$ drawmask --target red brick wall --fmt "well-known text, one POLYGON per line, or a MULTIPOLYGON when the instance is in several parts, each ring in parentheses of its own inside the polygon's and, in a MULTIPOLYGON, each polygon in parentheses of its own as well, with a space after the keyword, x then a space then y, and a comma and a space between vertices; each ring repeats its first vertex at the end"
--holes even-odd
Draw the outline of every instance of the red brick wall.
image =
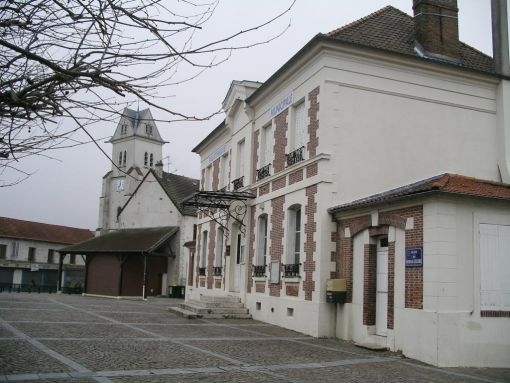
POLYGON ((388 242, 388 294, 387 317, 387 329, 393 329, 394 327, 394 274, 395 246, 395 242, 388 242))
MULTIPOLYGON (((270 237, 271 243, 269 248, 270 260, 277 260, 281 262, 283 251, 283 239, 284 231, 283 224, 284 214, 283 205, 285 201, 285 195, 271 200, 272 212, 270 217, 272 230, 270 232, 270 237)), ((282 287, 281 281, 277 284, 270 284, 269 287, 271 296, 280 296, 280 291, 282 287)))
POLYGON ((364 244, 364 274, 363 278, 364 282, 363 299, 363 325, 375 325, 376 315, 376 276, 377 254, 377 248, 375 244, 364 244))
POLYGON ((318 163, 314 163, 306 167, 306 177, 309 178, 314 176, 318 174, 318 163))
POLYGON ((256 293, 265 293, 265 289, 266 285, 265 283, 255 283, 255 289, 256 293))
POLYGON ((291 296, 298 297, 299 288, 299 284, 298 283, 295 283, 291 284, 286 284, 286 296, 291 296))
MULTIPOLYGON (((423 267, 406 267, 405 274, 405 307, 408 308, 423 309, 423 267)), ((405 218, 414 217, 414 229, 405 231, 405 244, 406 248, 413 247, 423 247, 423 210, 422 206, 416 206, 400 210, 396 213, 405 218)))
POLYGON ((217 289, 221 289, 221 279, 215 279, 214 286, 217 289))
POLYGON ((259 196, 262 196, 269 193, 270 191, 270 183, 266 183, 266 184, 260 186, 259 189, 259 193, 258 191, 259 196))
POLYGON ((257 172, 256 172, 258 164, 258 152, 260 144, 259 142, 260 130, 257 130, 253 132, 253 138, 252 159, 252 166, 251 179, 251 183, 253 183, 257 181, 257 172))
POLYGON ((276 116, 274 120, 275 124, 274 137, 274 155, 273 168, 275 174, 283 170, 284 170, 286 162, 286 154, 287 140, 286 136, 288 127, 287 118, 289 109, 286 109, 276 116))
POLYGON ((195 265, 195 252, 194 250, 190 250, 189 261, 188 277, 187 284, 189 286, 193 286, 194 273, 195 265))
POLYGON ((194 273, 196 277, 196 287, 200 286, 199 285, 199 273, 200 261, 202 253, 201 247, 202 245, 201 234, 202 236, 202 225, 200 224, 201 225, 197 225, 197 232, 196 253, 195 251, 196 256, 195 269, 194 273))
POLYGON ((317 117, 319 109, 318 96, 320 87, 317 87, 308 94, 310 105, 308 112, 309 122, 308 129, 309 141, 307 144, 308 153, 310 158, 314 157, 316 154, 319 141, 317 133, 319 126, 319 122, 317 117))
POLYGON ((218 190, 219 182, 220 161, 220 157, 213 162, 212 169, 212 190, 218 190))
POLYGON ((286 185, 286 177, 284 176, 277 179, 272 182, 272 190, 275 191, 285 187, 286 185))
POLYGON ((315 219, 315 215, 317 211, 317 204, 315 200, 317 192, 317 185, 313 185, 306 188, 307 203, 305 207, 305 213, 306 221, 304 230, 305 234, 304 251, 305 255, 304 266, 304 277, 303 289, 305 293, 305 300, 312 300, 312 292, 315 291, 315 282, 313 279, 313 273, 315 270, 315 262, 313 258, 316 251, 316 243, 314 238, 314 234, 318 228, 315 219))
POLYGON ((289 185, 291 185, 295 183, 303 180, 303 169, 298 169, 290 174, 289 177, 289 185))

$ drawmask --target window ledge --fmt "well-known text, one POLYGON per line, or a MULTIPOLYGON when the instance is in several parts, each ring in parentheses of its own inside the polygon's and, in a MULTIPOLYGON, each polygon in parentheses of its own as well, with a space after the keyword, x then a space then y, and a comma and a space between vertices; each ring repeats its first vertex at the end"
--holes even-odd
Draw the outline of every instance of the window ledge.
POLYGON ((252 277, 253 281, 256 282, 265 282, 267 280, 267 276, 259 277, 261 276, 255 277, 256 276, 252 277))
POLYGON ((297 277, 283 277, 282 279, 287 283, 299 283, 301 279, 301 277, 299 276, 297 277))
POLYGON ((217 275, 213 276, 214 280, 220 280, 224 277, 221 275, 217 275))

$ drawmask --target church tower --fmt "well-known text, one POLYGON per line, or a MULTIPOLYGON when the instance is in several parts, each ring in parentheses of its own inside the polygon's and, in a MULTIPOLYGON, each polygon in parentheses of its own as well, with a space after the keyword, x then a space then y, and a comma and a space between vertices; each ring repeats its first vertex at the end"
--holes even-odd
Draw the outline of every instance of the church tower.
POLYGON ((100 199, 98 232, 104 233, 117 228, 117 213, 127 201, 150 168, 154 168, 158 162, 162 162, 162 148, 165 142, 161 137, 149 108, 139 111, 125 108, 115 131, 108 143, 112 143, 112 168, 103 178, 102 193, 100 199))

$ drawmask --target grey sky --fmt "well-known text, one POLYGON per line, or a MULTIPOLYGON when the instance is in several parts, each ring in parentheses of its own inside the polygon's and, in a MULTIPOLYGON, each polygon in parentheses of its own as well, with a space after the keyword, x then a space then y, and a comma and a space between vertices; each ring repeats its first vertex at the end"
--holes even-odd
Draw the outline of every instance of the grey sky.
MULTIPOLYGON (((175 88, 166 101, 173 109, 204 115, 218 110, 232 80, 245 80, 264 81, 315 35, 320 32, 327 32, 365 16, 387 5, 391 5, 412 15, 412 0, 297 0, 292 12, 274 26, 273 33, 291 21, 291 27, 283 36, 269 44, 235 52, 228 62, 203 74, 194 81, 175 88)), ((112 166, 94 145, 89 144, 52 154, 59 160, 38 157, 26 160, 22 167, 36 173, 19 185, 0 189, 0 216, 93 229, 97 226, 98 208, 102 177, 112 166)), ((169 170, 191 177, 199 178, 199 159, 191 151, 224 117, 218 116, 208 121, 199 123, 159 123, 158 128, 164 139, 171 142, 164 147, 163 156, 169 156, 170 165, 169 170)), ((253 1, 223 0, 214 15, 206 27, 208 36, 219 38, 237 30, 261 23, 288 6, 291 0, 261 0, 253 1)), ((492 55, 490 12, 490 0, 458 0, 460 40, 487 54, 492 55)), ((96 137, 110 137, 113 133, 117 123, 112 121, 100 124, 93 132, 96 137)), ((112 146, 101 141, 102 148, 110 155, 112 146)))

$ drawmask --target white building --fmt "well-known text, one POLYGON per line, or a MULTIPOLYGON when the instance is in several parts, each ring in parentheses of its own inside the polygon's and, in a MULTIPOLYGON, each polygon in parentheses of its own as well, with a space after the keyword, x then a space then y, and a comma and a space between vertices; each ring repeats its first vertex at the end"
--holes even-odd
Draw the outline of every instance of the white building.
MULTIPOLYGON (((63 247, 83 241, 93 237, 93 233, 89 230, 22 220, 4 217, 0 217, 0 289, 10 291, 27 291, 56 292, 59 272, 59 255, 58 250, 63 247)), ((62 288, 81 286, 83 282, 84 261, 82 256, 76 254, 62 260, 62 288)))
POLYGON ((237 295, 244 301, 254 318, 315 336, 335 337, 402 351, 406 355, 438 366, 510 366, 510 257, 510 186, 502 182, 510 183, 510 88, 508 59, 495 69, 493 59, 458 41, 457 5, 455 0, 414 1, 415 18, 389 6, 353 23, 326 34, 317 35, 263 84, 233 81, 223 104, 227 119, 194 149, 202 158, 202 191, 190 203, 200 206, 196 253, 190 260, 194 278, 188 282, 187 297, 197 299, 202 295, 237 295), (326 303, 326 285, 331 278, 345 287, 345 303, 326 303))

